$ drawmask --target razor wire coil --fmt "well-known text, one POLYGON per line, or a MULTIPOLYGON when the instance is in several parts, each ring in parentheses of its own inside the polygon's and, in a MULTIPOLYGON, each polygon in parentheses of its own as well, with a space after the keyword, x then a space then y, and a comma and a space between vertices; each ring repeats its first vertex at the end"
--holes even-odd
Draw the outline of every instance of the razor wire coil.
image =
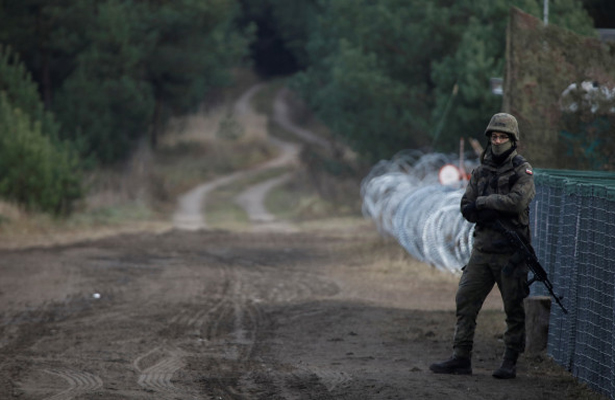
MULTIPOLYGON (((417 150, 407 150, 397 154, 390 160, 382 160, 373 167, 361 183, 362 211, 364 216, 373 220, 381 234, 393 236, 407 252, 418 260, 429 263, 442 270, 455 273, 459 272, 469 257, 472 245, 472 236, 474 225, 464 220, 458 207, 464 192, 464 182, 446 186, 439 183, 438 172, 446 164, 459 165, 459 157, 440 153, 424 153, 417 150)), ((465 161, 464 170, 470 170, 476 163, 472 161, 465 161)))

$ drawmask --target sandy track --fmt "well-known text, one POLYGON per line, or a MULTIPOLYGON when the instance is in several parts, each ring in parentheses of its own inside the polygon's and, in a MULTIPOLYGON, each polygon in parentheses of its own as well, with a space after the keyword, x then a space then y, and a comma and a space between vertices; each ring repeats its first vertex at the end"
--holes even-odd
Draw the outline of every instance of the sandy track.
POLYGON ((270 191, 279 186, 289 181, 292 177, 292 173, 286 173, 280 176, 266 180, 258 184, 249 187, 236 197, 235 202, 244 209, 253 225, 253 230, 262 231, 284 231, 286 232, 297 231, 288 221, 279 221, 265 206, 265 200, 270 191))
MULTIPOLYGON (((178 206, 173 218, 174 226, 179 229, 192 230, 207 228, 206 219, 206 205, 207 195, 212 191, 237 181, 267 170, 282 167, 291 167, 297 164, 300 146, 270 136, 268 140, 279 149, 279 156, 274 159, 248 170, 233 173, 198 186, 178 198, 178 206)), ((243 207, 251 221, 260 224, 257 229, 280 229, 287 230, 291 229, 290 224, 283 222, 274 222, 274 216, 264 207, 264 200, 268 192, 277 186, 285 182, 288 178, 276 177, 247 189, 238 196, 236 203, 243 207), (261 223, 266 222, 266 227, 261 223)), ((285 98, 287 92, 282 88, 276 97, 274 105, 274 119, 286 129, 289 129, 303 139, 320 140, 312 133, 296 126, 291 120, 285 98)), ((234 111, 239 120, 248 114, 256 112, 250 107, 250 100, 266 85, 258 84, 253 86, 242 95, 235 104, 234 111)))

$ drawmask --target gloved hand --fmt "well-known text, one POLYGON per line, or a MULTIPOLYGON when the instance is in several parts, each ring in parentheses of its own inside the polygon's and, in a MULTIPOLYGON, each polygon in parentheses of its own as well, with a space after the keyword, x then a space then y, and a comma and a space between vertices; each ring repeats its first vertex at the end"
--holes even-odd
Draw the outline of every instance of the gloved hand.
POLYGON ((500 218, 500 214, 498 211, 491 209, 484 209, 477 212, 477 222, 480 223, 486 223, 493 222, 498 219, 500 218))
POLYGON ((478 218, 476 206, 475 202, 471 202, 463 207, 461 211, 464 218, 470 222, 474 223, 477 222, 478 218))

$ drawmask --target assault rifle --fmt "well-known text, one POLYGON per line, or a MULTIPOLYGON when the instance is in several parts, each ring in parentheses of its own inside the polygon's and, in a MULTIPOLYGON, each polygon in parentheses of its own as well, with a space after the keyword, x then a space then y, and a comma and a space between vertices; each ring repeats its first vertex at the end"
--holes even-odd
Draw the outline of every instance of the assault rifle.
POLYGON ((499 220, 494 220, 496 221, 490 224, 494 229, 503 234, 512 245, 519 250, 522 258, 527 264, 534 276, 528 281, 528 285, 531 285, 534 281, 539 281, 543 283, 550 294, 555 300, 565 314, 569 313, 563 305, 561 301, 564 296, 557 296, 554 292, 552 284, 548 278, 547 273, 541 265, 532 247, 526 244, 516 231, 507 229, 499 220))

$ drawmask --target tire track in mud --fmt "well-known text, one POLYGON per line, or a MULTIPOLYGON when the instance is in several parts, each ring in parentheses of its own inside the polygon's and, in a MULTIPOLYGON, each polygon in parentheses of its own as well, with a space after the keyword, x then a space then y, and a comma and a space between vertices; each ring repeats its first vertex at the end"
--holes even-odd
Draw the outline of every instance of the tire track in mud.
POLYGON ((164 394, 180 394, 184 393, 171 382, 174 373, 185 366, 183 358, 188 354, 174 345, 165 345, 155 348, 137 358, 133 363, 135 370, 140 374, 137 382, 139 386, 146 390, 164 394), (139 366, 145 359, 158 354, 162 354, 153 365, 143 369, 139 366))
MULTIPOLYGON (((0 333, 4 334, 0 344, 0 369, 11 368, 11 364, 15 362, 15 356, 19 350, 29 349, 40 343, 43 337, 48 334, 44 328, 47 324, 60 323, 66 320, 71 316, 85 312, 92 307, 92 299, 82 292, 66 296, 62 301, 46 301, 38 305, 5 313, 0 320, 0 333)), ((36 366, 31 370, 40 377, 47 376, 61 379, 59 384, 57 379, 52 382, 48 378, 18 383, 14 386, 22 393, 47 393, 61 391, 47 397, 38 397, 44 400, 69 400, 77 396, 100 389, 103 385, 103 380, 98 376, 88 372, 75 370, 68 367, 52 367, 46 358, 41 358, 32 363, 36 366), (63 386, 67 388, 57 389, 63 386)))
POLYGON ((200 333, 201 328, 206 325, 211 318, 223 304, 227 300, 231 280, 229 276, 230 271, 227 265, 217 269, 217 275, 211 279, 220 283, 213 286, 213 291, 208 287, 207 298, 213 300, 211 305, 207 308, 201 303, 196 311, 191 309, 183 308, 180 313, 174 315, 169 322, 172 325, 176 325, 184 329, 195 329, 200 333))
POLYGON ((351 380, 352 380, 352 376, 342 371, 339 371, 328 368, 327 369, 321 368, 316 368, 312 367, 308 370, 316 375, 317 375, 320 381, 326 388, 330 393, 339 386, 351 380))
MULTIPOLYGON (((210 292, 208 287, 202 286, 201 292, 207 292, 207 299, 214 300, 205 305, 199 302, 201 293, 193 291, 186 300, 190 303, 185 306, 169 320, 168 326, 180 331, 179 337, 154 347, 137 357, 132 364, 134 369, 138 374, 137 385, 145 390, 162 396, 166 399, 186 398, 190 395, 184 389, 173 384, 172 379, 175 374, 186 366, 185 358, 198 356, 199 354, 180 348, 190 337, 192 339, 196 337, 202 346, 200 350, 208 354, 215 353, 220 346, 209 338, 207 332, 212 324, 216 323, 219 314, 224 312, 229 307, 227 304, 232 296, 233 273, 226 257, 207 252, 201 252, 197 259, 214 260, 220 263, 216 268, 216 274, 209 278, 217 284, 212 286, 215 291, 210 292)), ((155 305, 144 307, 148 309, 154 309, 155 305)))
POLYGON ((42 372, 59 377, 67 383, 69 387, 60 393, 44 399, 45 400, 69 400, 79 395, 83 395, 89 392, 99 389, 103 386, 103 382, 101 378, 95 375, 86 372, 63 369, 58 369, 54 370, 50 369, 46 369, 42 372))
POLYGON ((207 383, 206 392, 215 398, 245 398, 237 384, 229 384, 229 369, 235 374, 240 374, 242 370, 250 361, 256 341, 258 331, 265 320, 261 309, 247 299, 249 293, 252 293, 252 289, 244 280, 240 270, 234 269, 230 275, 231 285, 226 297, 216 307, 209 324, 203 328, 203 332, 207 340, 205 344, 206 362, 208 366, 208 375, 203 379, 207 383))
MULTIPOLYGON (((284 365, 279 373, 277 363, 263 364, 258 346, 271 344, 260 341, 273 330, 271 314, 264 309, 264 304, 286 305, 324 296, 334 295, 339 289, 335 283, 314 273, 287 266, 285 258, 271 259, 268 251, 245 249, 239 257, 235 248, 212 245, 185 256, 160 257, 153 254, 143 254, 141 260, 133 259, 133 253, 119 251, 104 256, 88 254, 86 258, 88 274, 99 276, 104 272, 103 293, 111 293, 111 282, 128 273, 134 277, 115 289, 116 298, 105 294, 101 300, 81 296, 73 297, 52 316, 49 306, 30 310, 29 314, 6 316, 4 322, 18 326, 24 323, 62 321, 108 298, 105 314, 87 313, 83 315, 91 326, 125 323, 132 318, 148 319, 158 314, 159 306, 170 299, 180 307, 164 324, 172 334, 157 339, 150 336, 136 337, 134 342, 147 344, 126 360, 136 374, 132 386, 122 390, 132 391, 137 388, 165 399, 193 399, 195 392, 183 378, 187 373, 202 376, 198 399, 253 399, 255 393, 273 393, 287 399, 298 398, 307 391, 314 394, 313 398, 328 399, 328 392, 347 378, 333 370, 284 365), (139 311, 131 311, 133 302, 138 304, 139 311), (263 386, 263 379, 270 380, 270 386, 263 386)), ((71 368, 71 359, 52 368, 46 366, 43 373, 60 378, 67 388, 35 379, 21 389, 30 394, 58 392, 46 400, 66 400, 101 389, 106 376, 99 377, 87 372, 78 372, 71 368)))
MULTIPOLYGON (((352 381, 354 377, 345 371, 337 370, 331 366, 298 363, 293 365, 287 375, 283 375, 276 378, 276 385, 281 398, 304 398, 305 394, 309 392, 309 398, 327 400, 339 398, 333 395, 333 391, 347 383, 352 381)), ((309 309, 300 308, 285 314, 286 324, 305 324, 300 320, 318 318, 325 316, 329 311, 319 307, 314 308, 310 307, 309 309)))
MULTIPOLYGON (((239 344, 249 342, 249 346, 243 348, 243 354, 234 354, 233 360, 247 364, 258 363, 259 355, 254 349, 259 345, 259 332, 267 327, 268 321, 258 303, 286 305, 298 304, 307 299, 332 296, 339 292, 339 288, 334 282, 320 278, 317 274, 280 269, 266 265, 255 265, 252 276, 241 274, 242 281, 234 285, 235 308, 243 303, 243 310, 235 310, 235 336, 239 344), (251 325, 253 330, 247 330, 250 334, 249 339, 240 335, 251 325)), ((307 391, 311 399, 332 399, 330 391, 352 378, 348 375, 332 369, 300 366, 286 366, 281 367, 287 373, 270 372, 264 373, 271 380, 269 390, 274 390, 275 397, 284 399, 301 398, 307 391)), ((253 371, 244 371, 244 376, 238 389, 229 391, 226 382, 220 381, 220 388, 236 398, 251 399, 249 388, 258 387, 258 381, 263 379, 263 372, 258 367, 253 371)), ((299 320, 307 315, 318 315, 325 310, 301 310, 290 318, 299 320)), ((282 366, 276 365, 276 369, 282 366)))
POLYGON ((197 303, 198 298, 193 298, 190 305, 184 308, 184 312, 176 314, 168 321, 174 332, 181 331, 177 338, 147 351, 133 361, 133 367, 139 375, 137 384, 144 389, 162 395, 187 396, 188 394, 172 383, 173 376, 186 365, 185 361, 187 357, 199 359, 201 363, 207 363, 204 391, 213 396, 239 396, 238 392, 228 384, 227 374, 230 366, 231 370, 241 365, 250 358, 256 338, 256 332, 264 318, 260 310, 247 299, 252 290, 243 277, 241 266, 234 265, 241 261, 223 254, 214 253, 206 253, 206 258, 214 258, 222 264, 215 278, 217 291, 213 293, 208 293, 208 299, 214 299, 207 306, 197 303), (192 352, 179 348, 184 344, 194 342, 195 336, 199 344, 198 351, 192 352))
MULTIPOLYGON (((40 393, 37 397, 43 400, 70 400, 77 396, 81 396, 100 389, 103 387, 103 379, 97 375, 82 370, 78 371, 73 369, 61 367, 42 367, 40 366, 32 370, 40 379, 29 382, 20 382, 16 386, 19 390, 18 394, 33 394, 40 393), (48 397, 38 397, 44 393, 48 397), (57 392, 56 394, 48 395, 50 393, 57 392)), ((41 360, 43 365, 47 363, 46 360, 41 360)))
MULTIPOLYGON (((175 317, 169 322, 184 331, 184 336, 177 339, 177 347, 185 342, 185 336, 198 336, 199 346, 197 351, 191 353, 187 350, 177 357, 191 357, 190 368, 196 362, 202 378, 202 390, 212 399, 224 398, 251 399, 256 387, 261 389, 263 375, 268 375, 275 390, 268 386, 267 391, 273 390, 283 398, 294 398, 306 389, 298 386, 297 382, 313 382, 308 390, 318 395, 312 398, 330 399, 328 392, 350 378, 333 370, 318 370, 292 367, 294 371, 287 374, 267 374, 262 371, 262 363, 255 352, 262 330, 271 329, 270 317, 259 304, 273 302, 281 304, 312 298, 316 294, 331 294, 339 290, 336 285, 320 280, 316 274, 297 274, 281 271, 277 268, 237 258, 223 251, 216 255, 211 254, 225 264, 218 275, 220 290, 212 295, 216 300, 207 307, 194 310, 175 317)), ((142 386, 147 383, 150 390, 172 392, 168 385, 151 384, 143 377, 138 383, 142 386)), ((185 366, 177 359, 170 365, 175 369, 164 372, 171 375, 185 366)), ((159 365, 164 366, 172 360, 162 356, 159 365)), ((175 394, 182 393, 174 386, 175 394)), ((158 352, 155 348, 148 353, 158 352)), ((147 358, 146 354, 139 359, 147 358)), ((171 379, 167 374, 167 382, 171 379)))
MULTIPOLYGON (((330 295, 338 291, 338 287, 330 282, 321 280, 315 275, 309 274, 287 274, 263 265, 259 269, 259 276, 263 280, 246 279, 250 286, 237 284, 234 291, 236 301, 235 305, 244 304, 243 310, 235 312, 235 337, 238 342, 234 348, 238 348, 244 343, 243 354, 233 354, 233 360, 246 364, 255 364, 259 358, 258 354, 254 354, 258 341, 259 332, 268 322, 261 314, 263 310, 246 299, 251 296, 262 299, 266 303, 291 304, 323 294, 330 295), (247 330, 251 337, 242 336, 246 326, 252 326, 252 330, 247 330), (278 282, 273 288, 270 282, 278 282)), ((287 373, 279 374, 277 370, 280 366, 276 365, 276 373, 264 373, 271 381, 271 387, 267 388, 268 394, 274 397, 287 399, 300 398, 309 392, 312 399, 334 399, 329 392, 341 384, 351 379, 348 375, 329 369, 320 369, 311 367, 283 366, 287 373)), ((249 388, 254 388, 263 377, 263 371, 257 369, 256 371, 244 370, 244 375, 237 389, 225 387, 225 382, 220 382, 220 388, 233 398, 252 399, 249 388)), ((295 317, 300 318, 314 310, 303 312, 295 317)), ((268 364, 269 368, 275 366, 268 364)))

